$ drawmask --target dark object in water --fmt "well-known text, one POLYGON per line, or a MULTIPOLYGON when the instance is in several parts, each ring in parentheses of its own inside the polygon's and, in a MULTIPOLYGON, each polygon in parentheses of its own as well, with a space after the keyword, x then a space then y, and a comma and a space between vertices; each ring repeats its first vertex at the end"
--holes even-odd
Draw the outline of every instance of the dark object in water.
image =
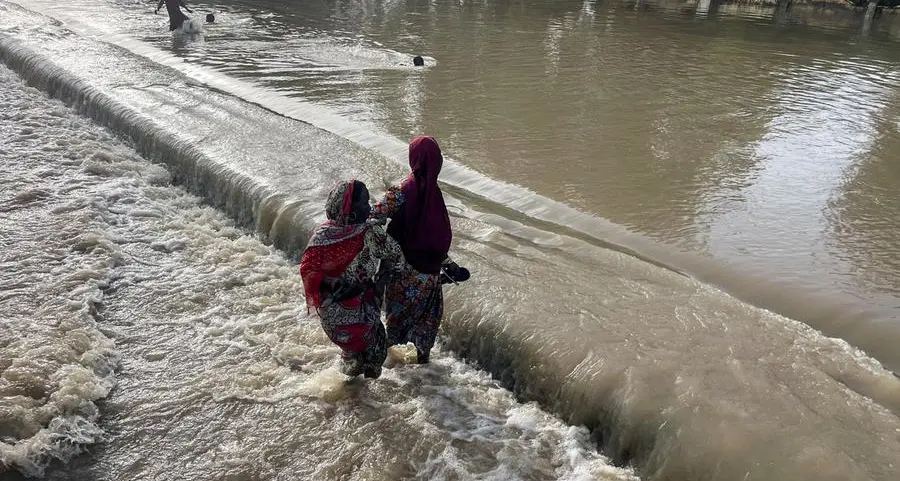
POLYGON ((452 283, 457 284, 469 280, 471 275, 469 270, 460 266, 454 262, 450 262, 442 267, 441 271, 443 275, 441 279, 442 284, 452 283))
POLYGON ((413 62, 414 66, 424 66, 424 60, 422 56, 416 56, 413 58, 413 62))
POLYGON ((215 22, 215 18, 214 14, 210 13, 206 15, 206 22, 209 23, 213 23, 215 22))
POLYGON ((430 362, 430 352, 428 353, 424 353, 417 348, 416 350, 417 354, 416 360, 416 364, 429 364, 430 362))

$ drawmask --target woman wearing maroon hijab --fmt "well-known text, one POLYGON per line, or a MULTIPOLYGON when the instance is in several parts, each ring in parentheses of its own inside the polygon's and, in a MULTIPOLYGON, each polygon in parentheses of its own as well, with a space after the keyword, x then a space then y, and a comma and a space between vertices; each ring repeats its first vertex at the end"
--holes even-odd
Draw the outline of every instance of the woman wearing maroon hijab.
POLYGON ((384 307, 386 315, 388 346, 413 342, 417 351, 417 363, 427 363, 440 325, 443 312, 442 282, 467 280, 468 272, 451 261, 448 257, 452 236, 448 212, 437 181, 443 162, 441 151, 435 139, 428 136, 418 136, 409 143, 409 164, 412 171, 407 179, 397 186, 388 189, 384 197, 373 209, 373 217, 392 219, 386 232, 400 244, 406 262, 398 266, 381 266, 387 280, 384 293, 384 307))

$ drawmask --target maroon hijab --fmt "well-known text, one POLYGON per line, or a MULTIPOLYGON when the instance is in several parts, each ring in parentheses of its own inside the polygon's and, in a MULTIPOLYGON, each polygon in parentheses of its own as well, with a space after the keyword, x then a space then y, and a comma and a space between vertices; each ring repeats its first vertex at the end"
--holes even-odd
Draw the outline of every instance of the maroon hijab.
POLYGON ((440 263, 449 251, 452 235, 448 212, 437 181, 443 162, 443 158, 438 144, 434 138, 429 136, 419 136, 412 139, 409 145, 409 164, 412 171, 408 178, 400 185, 404 198, 402 210, 403 220, 402 224, 401 245, 409 261, 422 272, 436 272, 440 267, 440 263), (423 254, 428 259, 423 266, 415 266, 416 262, 410 257, 422 257, 423 254))

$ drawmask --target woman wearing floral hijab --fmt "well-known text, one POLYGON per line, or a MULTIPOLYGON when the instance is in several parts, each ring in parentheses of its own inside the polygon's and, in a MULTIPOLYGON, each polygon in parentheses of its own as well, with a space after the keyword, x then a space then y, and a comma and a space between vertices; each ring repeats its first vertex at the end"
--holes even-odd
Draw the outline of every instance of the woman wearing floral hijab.
POLYGON ((372 214, 372 218, 391 218, 387 232, 400 245, 406 262, 398 263, 386 284, 384 305, 386 315, 388 346, 413 342, 417 351, 417 363, 427 363, 439 329, 443 312, 442 283, 465 281, 469 276, 468 270, 460 267, 448 258, 452 235, 448 212, 437 181, 443 162, 442 153, 435 139, 429 136, 418 136, 409 143, 409 164, 412 172, 401 185, 389 188, 381 202, 377 203, 372 214))
POLYGON ((379 378, 386 355, 385 331, 380 319, 380 309, 374 290, 378 259, 403 262, 400 247, 376 222, 368 221, 370 211, 368 190, 362 182, 352 180, 338 183, 331 191, 326 202, 326 221, 318 227, 311 237, 300 264, 300 274, 304 284, 307 306, 315 308, 320 318, 322 327, 330 339, 342 349, 341 372, 352 377, 362 374, 369 378, 379 378))

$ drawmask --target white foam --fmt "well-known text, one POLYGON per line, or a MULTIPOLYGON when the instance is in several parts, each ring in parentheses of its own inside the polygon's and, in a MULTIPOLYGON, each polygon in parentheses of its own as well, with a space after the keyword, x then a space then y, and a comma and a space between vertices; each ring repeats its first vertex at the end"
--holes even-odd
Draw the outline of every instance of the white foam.
POLYGON ((0 157, 4 166, 3 183, 12 179, 39 195, 20 196, 17 203, 6 205, 3 229, 7 256, 2 259, 0 290, 19 294, 0 297, 3 327, 0 331, 0 408, 3 418, 3 437, 0 441, 0 466, 12 467, 29 476, 41 477, 51 460, 68 461, 90 445, 104 439, 96 402, 108 395, 115 384, 114 370, 119 361, 114 342, 104 333, 95 316, 114 266, 121 262, 122 251, 102 224, 104 216, 98 209, 107 205, 94 189, 108 178, 90 165, 115 158, 115 154, 103 148, 101 142, 109 138, 96 127, 30 89, 5 68, 0 68, 0 102, 19 113, 15 119, 0 118, 0 130, 12 132, 0 157), (8 122, 42 125, 40 136, 15 135, 8 122), (58 139, 59 150, 39 148, 58 139), (71 159, 60 164, 60 156, 71 159), (37 168, 42 175, 32 176, 37 168))
POLYGON ((178 31, 183 34, 197 35, 203 32, 203 25, 202 21, 196 18, 190 18, 183 22, 182 25, 178 31))

